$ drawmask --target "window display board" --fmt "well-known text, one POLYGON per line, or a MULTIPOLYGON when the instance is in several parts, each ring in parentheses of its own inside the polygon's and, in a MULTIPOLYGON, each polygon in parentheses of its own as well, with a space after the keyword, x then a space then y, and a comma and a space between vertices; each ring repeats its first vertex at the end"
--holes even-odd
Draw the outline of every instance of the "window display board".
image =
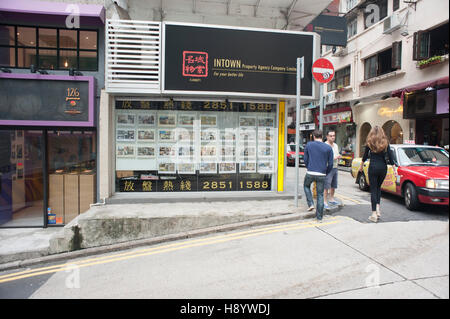
POLYGON ((142 101, 116 100, 115 124, 116 192, 223 191, 272 190, 272 182, 275 171, 275 160, 277 145, 276 136, 276 104, 216 102, 170 101, 142 101))

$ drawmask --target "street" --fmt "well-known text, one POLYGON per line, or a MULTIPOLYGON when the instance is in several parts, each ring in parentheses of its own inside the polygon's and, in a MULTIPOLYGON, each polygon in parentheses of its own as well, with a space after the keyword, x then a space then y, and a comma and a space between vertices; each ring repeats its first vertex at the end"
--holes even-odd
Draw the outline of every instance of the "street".
MULTIPOLYGON (((265 298, 270 299, 291 298, 449 298, 449 236, 448 213, 445 209, 427 208, 419 212, 410 212, 403 207, 402 200, 384 194, 382 200, 383 219, 376 225, 367 221, 370 209, 368 198, 369 194, 359 190, 348 172, 340 172, 338 195, 345 205, 340 212, 326 216, 323 223, 317 224, 315 219, 257 227, 101 255, 75 259, 50 265, 42 265, 27 269, 12 270, 0 273, 0 298, 169 298, 208 299, 265 298)), ((288 181, 295 180, 294 169, 288 168, 288 181)))
MULTIPOLYGON (((361 191, 358 187, 350 172, 339 170, 338 175, 338 188, 336 191, 337 199, 343 202, 345 207, 335 215, 346 216, 363 223, 371 222, 367 220, 371 213, 370 192, 361 191)), ((444 221, 448 222, 448 206, 438 206, 426 205, 422 207, 417 211, 409 211, 404 204, 404 199, 394 195, 382 192, 381 205, 382 217, 379 223, 385 222, 412 221, 429 220, 444 221)), ((295 167, 287 167, 287 175, 286 180, 287 188, 295 188, 295 167)), ((303 180, 305 173, 305 167, 300 167, 299 172, 300 179, 299 191, 302 195, 304 201, 303 180)))

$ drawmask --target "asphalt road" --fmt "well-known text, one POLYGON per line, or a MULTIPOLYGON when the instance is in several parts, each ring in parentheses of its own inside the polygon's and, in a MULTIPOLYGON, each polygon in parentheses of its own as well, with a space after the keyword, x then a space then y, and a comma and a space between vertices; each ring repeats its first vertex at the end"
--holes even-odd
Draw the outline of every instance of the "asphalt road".
MULTIPOLYGON (((323 223, 317 223, 314 219, 256 227, 105 254, 69 260, 65 263, 59 263, 9 271, 0 273, 0 298, 128 298, 231 299, 250 298, 254 299, 351 298, 420 298, 428 299, 449 298, 449 235, 448 210, 441 208, 427 207, 417 212, 410 212, 405 208, 401 199, 384 194, 382 200, 383 219, 375 225, 367 220, 370 213, 369 193, 360 191, 348 172, 340 172, 337 196, 345 205, 339 212, 325 216, 323 223)), ((287 178, 290 188, 295 180, 294 168, 289 168, 287 178)), ((171 308, 165 317, 174 317, 182 308, 171 308)), ((224 307, 216 307, 214 315, 223 315, 224 307)))
MULTIPOLYGON (((370 192, 366 191, 361 191, 352 176, 350 172, 340 170, 338 173, 338 188, 336 192, 338 200, 342 201, 344 206, 339 212, 331 214, 334 216, 346 216, 363 223, 370 223, 367 218, 371 215, 370 192)), ((429 220, 448 221, 449 215, 448 206, 425 205, 417 211, 410 211, 405 207, 403 198, 387 193, 382 192, 381 205, 382 217, 379 223, 386 222, 425 220, 429 220)), ((295 167, 287 167, 286 184, 288 188, 295 189, 295 167)), ((300 182, 299 189, 303 197, 302 200, 306 200, 303 189, 303 180, 306 171, 304 167, 300 167, 299 172, 300 182)))
POLYGON ((352 298, 449 298, 449 235, 448 222, 437 221, 389 222, 374 224, 365 224, 346 217, 325 216, 323 224, 308 220, 259 227, 173 242, 107 254, 74 259, 68 262, 0 273, 0 298, 95 298, 234 299, 249 298, 253 299, 352 298))

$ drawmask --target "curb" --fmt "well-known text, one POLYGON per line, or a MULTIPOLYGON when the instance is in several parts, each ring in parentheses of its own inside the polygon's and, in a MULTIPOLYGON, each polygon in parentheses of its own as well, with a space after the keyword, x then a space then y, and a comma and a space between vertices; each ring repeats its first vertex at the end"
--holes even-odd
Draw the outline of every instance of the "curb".
POLYGON ((191 238, 203 236, 211 234, 235 230, 245 228, 293 221, 314 218, 316 213, 307 213, 290 213, 280 216, 263 218, 254 220, 230 224, 189 231, 185 232, 138 240, 124 242, 111 245, 89 248, 68 252, 23 260, 21 260, 0 264, 0 271, 4 271, 9 270, 27 267, 39 264, 47 263, 58 262, 70 259, 112 252, 149 245, 154 245, 167 242, 191 238))
MULTIPOLYGON (((195 192, 189 193, 190 197, 185 197, 178 195, 176 196, 172 193, 153 195, 155 194, 147 194, 135 196, 129 196, 115 195, 109 198, 105 199, 105 204, 109 205, 122 204, 131 204, 164 203, 170 202, 177 203, 217 202, 230 201, 238 202, 241 201, 253 201, 276 200, 289 200, 295 198, 295 194, 289 193, 274 194, 271 192, 249 191, 242 194, 235 194, 234 192, 230 194, 207 194, 195 192)), ((298 198, 300 199, 304 196, 299 193, 298 198)))
MULTIPOLYGON (((154 245, 166 242, 199 237, 216 233, 231 231, 251 227, 261 226, 270 224, 274 224, 306 219, 315 218, 315 212, 308 212, 304 213, 288 213, 273 217, 268 217, 241 222, 199 229, 178 233, 124 242, 115 244, 82 249, 74 251, 55 254, 39 257, 20 260, 0 264, 0 271, 3 271, 28 267, 40 264, 65 261, 71 259, 112 252, 135 248, 143 246, 154 245)), ((329 215, 341 210, 345 205, 340 205, 328 210, 324 210, 324 215, 329 215)), ((19 256, 25 253, 18 253, 19 256)))

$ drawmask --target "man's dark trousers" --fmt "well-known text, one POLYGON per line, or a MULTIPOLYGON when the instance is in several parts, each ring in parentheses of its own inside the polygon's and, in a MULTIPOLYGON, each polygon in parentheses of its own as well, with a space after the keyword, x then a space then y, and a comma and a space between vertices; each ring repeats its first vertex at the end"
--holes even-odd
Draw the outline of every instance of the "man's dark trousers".
POLYGON ((311 186, 312 182, 316 182, 317 205, 316 208, 316 216, 318 220, 322 220, 323 216, 324 202, 323 193, 324 195, 324 185, 326 176, 313 175, 306 173, 304 180, 304 191, 306 196, 308 207, 314 206, 313 196, 311 190, 311 186))

